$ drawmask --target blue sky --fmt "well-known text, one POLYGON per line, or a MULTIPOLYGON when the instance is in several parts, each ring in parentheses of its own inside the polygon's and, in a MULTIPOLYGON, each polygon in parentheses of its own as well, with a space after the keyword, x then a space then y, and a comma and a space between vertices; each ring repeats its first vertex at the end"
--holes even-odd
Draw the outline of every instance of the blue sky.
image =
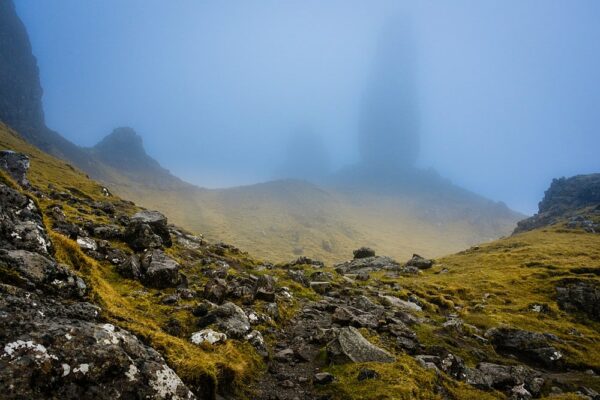
POLYGON ((67 0, 15 0, 18 12, 27 27, 40 66, 47 124, 79 145, 93 145, 117 126, 130 125, 143 136, 148 152, 176 175, 203 186, 218 187, 264 181, 276 175, 273 169, 282 164, 295 134, 301 126, 320 136, 335 168, 357 161, 358 156, 358 119, 362 96, 372 74, 378 40, 385 25, 400 14, 411 30, 415 48, 414 65, 421 138, 420 166, 434 168, 457 184, 531 214, 553 177, 600 171, 600 1, 414 1, 249 1, 67 0))

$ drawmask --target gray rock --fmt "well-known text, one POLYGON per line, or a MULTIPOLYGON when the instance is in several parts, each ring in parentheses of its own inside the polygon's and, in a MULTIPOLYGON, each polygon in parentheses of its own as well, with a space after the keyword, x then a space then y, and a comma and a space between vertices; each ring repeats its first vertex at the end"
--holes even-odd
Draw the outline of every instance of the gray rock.
POLYGON ((143 273, 142 282, 147 286, 157 288, 165 288, 177 286, 180 282, 179 271, 180 265, 174 260, 168 256, 161 250, 153 250, 148 252, 141 258, 141 265, 143 273))
POLYGON ((117 272, 123 276, 130 279, 141 280, 142 278, 142 269, 139 257, 135 254, 130 256, 123 262, 117 266, 117 272))
POLYGON ((9 176, 21 186, 26 188, 30 185, 27 179, 27 174, 30 164, 29 158, 27 155, 9 150, 0 151, 0 168, 8 173, 9 176))
POLYGON ((123 234, 123 237, 126 243, 135 251, 142 251, 148 249, 159 248, 163 246, 163 241, 161 237, 153 231, 150 225, 143 223, 132 223, 127 226, 123 234))
POLYGON ((356 328, 352 327, 346 327, 339 329, 336 336, 332 341, 328 343, 326 347, 329 359, 334 363, 339 364, 351 362, 392 362, 396 360, 390 353, 372 344, 362 336, 356 328))
POLYGON ((514 328, 493 328, 487 331, 485 335, 491 342, 498 351, 510 353, 525 361, 529 360, 535 362, 540 363, 547 367, 555 367, 561 363, 562 355, 557 349, 549 344, 550 336, 540 333, 522 330, 514 328))
POLYGON ((227 290, 227 283, 225 280, 218 278, 214 278, 207 282, 204 288, 204 298, 208 300, 217 304, 221 304, 226 296, 227 290))
POLYGON ((313 383, 316 385, 324 385, 332 383, 335 379, 334 375, 330 373, 326 372, 322 372, 320 373, 316 373, 313 378, 313 383))
POLYGON ((250 323, 245 312, 238 306, 230 302, 226 302, 215 309, 212 313, 216 320, 216 326, 222 331, 232 338, 239 339, 243 338, 250 330, 250 323))
POLYGON ((362 272, 368 273, 383 270, 399 270, 403 267, 394 260, 388 257, 374 256, 370 257, 356 259, 335 265, 335 269, 338 273, 343 274, 353 273, 358 274, 362 272))
POLYGON ((137 213, 133 215, 130 219, 130 223, 135 224, 145 224, 149 225, 154 233, 161 237, 163 244, 168 247, 172 246, 172 241, 170 235, 167 223, 167 218, 161 213, 157 211, 151 211, 145 210, 137 213))
POLYGON ((26 250, 38 253, 49 254, 52 252, 52 245, 44 227, 41 214, 34 202, 29 198, 15 190, 3 184, 0 184, 0 241, 3 249, 19 249, 26 250))
POLYGON ((432 260, 424 258, 417 254, 413 254, 412 258, 406 262, 405 266, 410 267, 415 267, 419 269, 428 269, 432 267, 434 262, 432 260))

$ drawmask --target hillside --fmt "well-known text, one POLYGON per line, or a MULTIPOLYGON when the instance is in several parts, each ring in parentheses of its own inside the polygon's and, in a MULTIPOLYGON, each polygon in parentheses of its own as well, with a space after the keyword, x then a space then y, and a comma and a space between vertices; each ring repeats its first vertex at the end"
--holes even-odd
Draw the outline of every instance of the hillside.
POLYGON ((34 148, 0 124, 0 146, 29 156, 30 169, 18 153, 0 153, 1 185, 0 315, 7 320, 0 330, 0 388, 6 398, 112 398, 139 395, 159 399, 199 398, 308 399, 464 399, 553 397, 559 399, 594 398, 600 390, 600 302, 600 236, 587 228, 599 225, 598 204, 588 204, 551 224, 431 261, 417 257, 404 264, 363 249, 350 261, 337 265, 323 265, 303 258, 294 263, 271 265, 225 244, 213 244, 171 225, 159 214, 140 211, 133 203, 118 198, 74 168, 34 148))
POLYGON ((408 257, 415 251, 432 256, 447 254, 486 240, 491 240, 511 233, 516 222, 524 216, 498 204, 453 186, 441 193, 416 192, 402 193, 382 193, 376 191, 317 186, 305 181, 281 180, 247 186, 225 189, 188 189, 172 191, 149 189, 141 185, 109 185, 114 191, 147 207, 160 210, 172 216, 173 221, 193 231, 201 232, 210 240, 225 240, 245 250, 250 250, 258 256, 282 262, 301 255, 334 262, 343 260, 358 245, 367 244, 378 251, 401 259, 408 257))

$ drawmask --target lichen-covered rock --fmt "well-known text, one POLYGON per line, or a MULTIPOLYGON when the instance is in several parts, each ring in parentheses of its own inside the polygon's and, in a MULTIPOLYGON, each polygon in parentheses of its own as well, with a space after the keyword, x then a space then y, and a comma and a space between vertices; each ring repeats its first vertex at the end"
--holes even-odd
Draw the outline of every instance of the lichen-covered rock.
POLYGON ((23 187, 29 187, 29 182, 27 179, 27 173, 30 165, 29 158, 27 155, 9 150, 0 151, 0 168, 8 173, 10 177, 23 187))
POLYGON ((43 226, 42 217, 36 205, 31 199, 6 185, 0 184, 0 240, 4 249, 21 249, 46 254, 50 254, 52 250, 51 242, 43 226))
POLYGON ((227 339, 227 335, 223 333, 215 331, 211 329, 206 329, 193 333, 190 339, 193 343, 199 345, 206 342, 212 345, 219 342, 225 342, 227 339))
POLYGON ((327 344, 327 353, 330 360, 334 363, 339 364, 351 362, 392 362, 396 359, 390 353, 372 344, 360 334, 360 333, 355 327, 344 327, 339 330, 335 338, 327 344))

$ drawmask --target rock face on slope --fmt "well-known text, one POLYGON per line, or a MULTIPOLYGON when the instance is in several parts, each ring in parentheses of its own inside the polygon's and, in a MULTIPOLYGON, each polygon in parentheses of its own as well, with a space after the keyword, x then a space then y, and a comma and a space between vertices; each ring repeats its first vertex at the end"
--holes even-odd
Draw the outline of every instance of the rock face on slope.
POLYGON ((87 301, 88 288, 85 282, 68 267, 57 263, 53 256, 53 249, 43 224, 40 211, 31 199, 6 185, 0 183, 0 320, 2 324, 0 331, 0 391, 5 399, 42 398, 83 399, 143 398, 154 399, 191 399, 196 398, 155 350, 143 344, 133 335, 101 320, 98 307, 87 301))
POLYGON ((591 174, 587 175, 580 175, 569 178, 561 178, 553 180, 543 199, 539 204, 538 213, 532 217, 519 222, 515 233, 527 231, 556 223, 564 219, 570 218, 568 227, 583 227, 586 231, 595 232, 600 231, 600 224, 577 213, 583 208, 593 208, 585 211, 587 216, 600 216, 600 174, 591 174))

